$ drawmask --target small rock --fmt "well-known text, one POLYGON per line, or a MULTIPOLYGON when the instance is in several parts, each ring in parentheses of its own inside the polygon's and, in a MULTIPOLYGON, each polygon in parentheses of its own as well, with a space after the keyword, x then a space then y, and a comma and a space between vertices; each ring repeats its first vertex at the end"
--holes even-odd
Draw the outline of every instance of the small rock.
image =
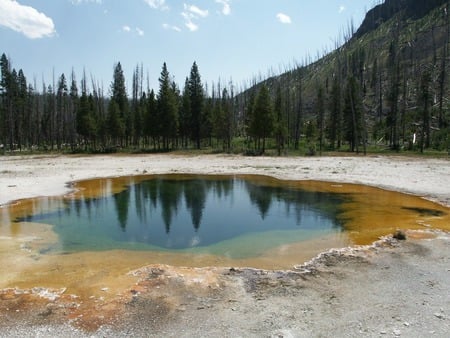
POLYGON ((404 231, 400 230, 396 230, 393 235, 393 239, 394 238, 398 240, 406 240, 406 235, 404 231))
POLYGON ((401 331, 397 329, 393 330, 393 332, 394 336, 398 337, 401 336, 401 331))
POLYGON ((439 319, 445 319, 445 317, 443 313, 434 313, 434 316, 438 318, 439 319))
POLYGON ((387 334, 387 331, 383 330, 379 332, 381 333, 379 334, 383 335, 387 334))
POLYGON ((405 327, 409 327, 410 325, 410 323, 408 322, 404 322, 403 324, 405 327))
POLYGON ((105 292, 109 290, 109 288, 105 287, 100 290, 105 292))

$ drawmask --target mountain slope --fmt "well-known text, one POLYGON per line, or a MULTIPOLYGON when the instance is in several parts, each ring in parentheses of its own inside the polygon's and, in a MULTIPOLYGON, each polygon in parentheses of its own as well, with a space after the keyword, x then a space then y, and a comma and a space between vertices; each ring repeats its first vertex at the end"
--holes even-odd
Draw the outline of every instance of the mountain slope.
POLYGON ((445 4, 448 0, 429 0, 425 1, 409 0, 387 0, 383 3, 376 6, 367 13, 365 18, 355 34, 355 37, 359 38, 365 34, 378 28, 383 23, 390 20, 396 15, 400 13, 406 18, 418 19, 426 15, 435 8, 445 4))
MULTIPOLYGON (((307 132, 307 126, 312 123, 316 125, 316 131, 310 136, 314 142, 318 138, 333 149, 347 142, 356 141, 356 145, 367 142, 389 145, 397 150, 404 147, 432 147, 443 149, 449 147, 450 76, 449 41, 450 32, 449 15, 449 0, 418 1, 408 0, 387 0, 369 11, 361 25, 342 46, 313 63, 306 66, 298 67, 278 76, 272 77, 264 81, 274 96, 277 88, 281 87, 284 99, 283 107, 288 123, 289 139, 298 144, 299 137, 307 132), (355 78, 355 87, 358 92, 357 99, 361 98, 361 112, 363 122, 354 123, 351 128, 346 125, 345 116, 347 90, 350 78, 355 78), (318 92, 321 87, 325 93, 325 112, 319 112, 318 92), (340 129, 337 136, 333 134, 333 129, 340 129), (359 139, 354 136, 359 132, 359 139), (355 134, 349 137, 346 133, 355 134)), ((246 94, 257 91, 259 83, 246 94)))

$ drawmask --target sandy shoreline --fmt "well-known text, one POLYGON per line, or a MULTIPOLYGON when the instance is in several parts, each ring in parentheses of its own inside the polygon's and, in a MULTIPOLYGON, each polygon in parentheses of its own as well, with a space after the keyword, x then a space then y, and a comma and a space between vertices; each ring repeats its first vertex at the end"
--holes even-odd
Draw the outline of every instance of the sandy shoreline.
MULTIPOLYGON (((84 302, 62 292, 53 298, 43 297, 41 288, 31 292, 14 290, 0 292, 0 337, 48 337, 52 336, 79 337, 127 336, 220 337, 224 336, 269 337, 323 337, 327 336, 410 337, 445 337, 450 330, 450 235, 445 232, 426 232, 410 233, 407 242, 389 241, 359 250, 331 251, 318 257, 313 263, 296 271, 268 271, 255 269, 195 268, 175 268, 168 266, 151 266, 138 268, 129 275, 123 274, 100 279, 104 284, 107 280, 111 285, 94 285, 95 294, 84 302), (127 280, 120 288, 112 288, 116 279, 127 280)), ((320 180, 336 182, 365 184, 416 195, 450 206, 450 160, 397 157, 316 157, 304 158, 250 157, 218 155, 196 156, 159 155, 113 156, 0 156, 0 206, 24 198, 65 194, 71 191, 70 182, 92 178, 145 174, 176 173, 220 174, 257 174, 292 180, 320 180)), ((23 260, 37 266, 44 263, 24 252, 23 260)), ((54 257, 54 267, 70 273, 70 266, 60 265, 59 257, 54 257)), ((14 243, 2 240, 4 253, 14 243)), ((108 268, 92 274, 105 274, 108 268)), ((84 260, 93 260, 88 254, 84 260)))

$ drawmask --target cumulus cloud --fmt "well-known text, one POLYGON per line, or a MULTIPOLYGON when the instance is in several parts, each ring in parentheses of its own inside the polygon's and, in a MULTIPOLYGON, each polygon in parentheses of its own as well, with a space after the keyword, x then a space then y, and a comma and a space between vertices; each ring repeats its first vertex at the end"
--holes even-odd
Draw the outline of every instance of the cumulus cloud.
POLYGON ((344 12, 346 8, 344 5, 341 5, 339 8, 338 13, 339 11, 339 14, 344 12))
POLYGON ((16 1, 10 0, 0 0, 0 25, 21 33, 24 34, 27 38, 34 39, 53 36, 56 33, 54 24, 52 19, 44 14, 29 6, 22 5, 16 1))
POLYGON ((164 10, 169 10, 169 8, 167 4, 166 6, 165 0, 144 0, 144 2, 148 4, 151 8, 166 11, 164 10))
POLYGON ((137 34, 140 36, 144 36, 144 31, 138 27, 136 27, 136 29, 135 29, 137 34))
POLYGON ((276 16, 279 21, 280 22, 284 24, 290 24, 292 23, 291 18, 287 15, 283 13, 278 13, 276 16))
POLYGON ((198 24, 195 23, 194 20, 207 17, 209 14, 208 10, 204 10, 194 5, 190 5, 184 4, 184 10, 181 14, 184 19, 185 19, 185 26, 192 32, 197 31, 199 28, 198 24))
POLYGON ((166 23, 165 23, 162 25, 164 29, 169 30, 175 30, 173 31, 181 32, 181 30, 178 26, 170 25, 166 23))
POLYGON ((185 25, 191 32, 195 32, 196 31, 199 29, 199 26, 192 21, 192 19, 183 15, 185 18, 185 25))
POLYGON ((208 10, 203 10, 198 7, 194 5, 191 5, 189 6, 185 4, 185 10, 186 10, 194 16, 192 17, 198 16, 203 18, 208 16, 209 13, 208 10))
POLYGON ((93 3, 102 4, 102 0, 71 0, 72 4, 77 5, 81 4, 82 3, 93 3))
POLYGON ((222 9, 221 11, 223 15, 230 15, 231 13, 231 6, 230 4, 231 0, 216 0, 215 2, 222 5, 222 9))
POLYGON ((144 36, 144 32, 141 28, 137 27, 133 30, 129 25, 124 25, 121 30, 126 33, 137 34, 139 36, 144 36))

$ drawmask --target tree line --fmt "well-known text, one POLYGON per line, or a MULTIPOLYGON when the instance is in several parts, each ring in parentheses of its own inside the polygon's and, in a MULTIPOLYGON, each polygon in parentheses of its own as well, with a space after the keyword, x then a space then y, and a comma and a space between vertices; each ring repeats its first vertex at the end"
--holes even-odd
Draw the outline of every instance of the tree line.
POLYGON ((223 140, 225 148, 231 146, 232 111, 233 91, 225 87, 220 93, 213 89, 213 97, 208 97, 202 83, 197 64, 194 62, 182 92, 172 78, 164 62, 159 80, 159 89, 156 94, 153 89, 143 90, 143 74, 142 66, 137 66, 133 74, 132 87, 132 98, 128 97, 123 70, 120 62, 114 66, 113 77, 109 90, 110 96, 105 96, 102 89, 93 80, 91 89, 88 88, 86 75, 77 83, 74 72, 67 78, 64 73, 59 76, 57 83, 49 86, 44 84, 41 92, 28 82, 22 70, 13 69, 8 59, 4 53, 1 57, 0 108, 0 141, 3 151, 38 149, 45 150, 66 150, 113 151, 117 148, 167 150, 192 147, 200 148, 205 140, 218 139, 223 140))

